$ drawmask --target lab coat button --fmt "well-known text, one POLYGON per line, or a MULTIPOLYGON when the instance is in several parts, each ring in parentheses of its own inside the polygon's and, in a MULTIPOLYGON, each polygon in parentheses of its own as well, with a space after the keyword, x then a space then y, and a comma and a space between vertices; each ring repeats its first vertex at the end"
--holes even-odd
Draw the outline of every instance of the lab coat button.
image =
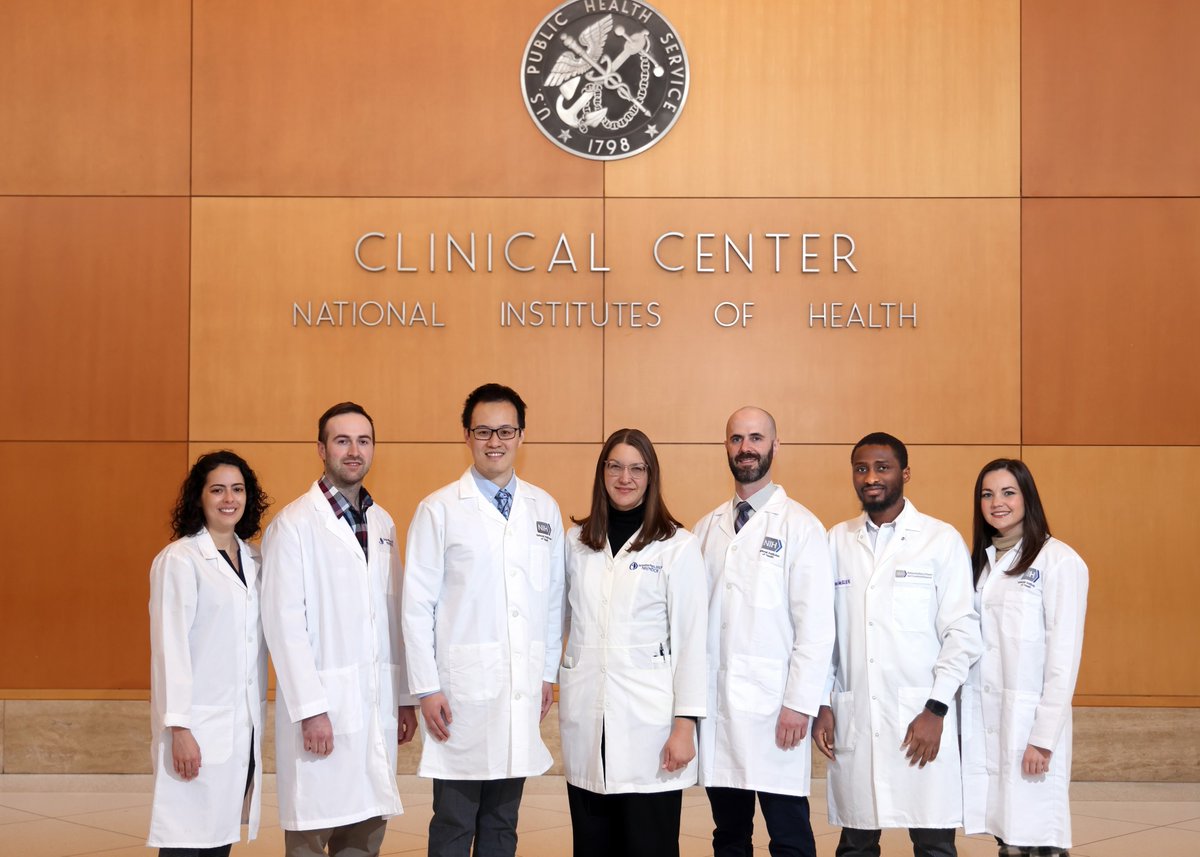
POLYGON ((515 695, 515 699, 519 701, 522 697, 522 694, 518 691, 515 695))
POLYGON ((511 613, 512 618, 517 618, 519 614, 519 611, 514 609, 511 613))
POLYGON ((728 590, 732 590, 733 587, 731 583, 727 583, 726 585, 726 589, 728 590))

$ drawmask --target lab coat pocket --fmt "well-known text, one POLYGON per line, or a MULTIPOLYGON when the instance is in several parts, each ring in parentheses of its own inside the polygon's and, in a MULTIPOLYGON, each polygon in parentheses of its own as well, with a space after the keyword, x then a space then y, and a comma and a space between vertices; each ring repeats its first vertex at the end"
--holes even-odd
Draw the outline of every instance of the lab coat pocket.
POLYGON ((748 655, 732 655, 729 660, 728 673, 729 703, 731 708, 761 715, 775 715, 782 705, 785 675, 785 670, 781 661, 771 658, 748 655))
POLYGON ((549 544, 538 541, 530 546, 529 567, 529 580, 531 588, 538 592, 544 592, 548 588, 550 572, 550 555, 549 544))
POLYGON ((854 692, 841 692, 832 694, 831 707, 835 717, 834 730, 834 752, 852 752, 856 743, 857 731, 854 720, 854 692))
POLYGON ((359 667, 350 667, 320 671, 318 675, 326 694, 329 706, 328 714, 334 735, 345 735, 360 731, 362 727, 362 705, 359 674, 359 667))
POLYGON ((753 570, 754 579, 748 588, 750 602, 753 607, 761 609, 773 609, 778 607, 783 600, 784 580, 784 569, 781 557, 768 558, 760 557, 753 570))
POLYGON ((500 643, 454 644, 448 648, 447 673, 451 702, 484 702, 498 698, 500 691, 500 676, 503 668, 500 643))
MULTIPOLYGON (((202 766, 225 763, 232 756, 234 723, 234 712, 232 707, 192 705, 193 720, 192 733, 200 749, 202 766)), ((168 736, 167 745, 169 759, 171 743, 168 736)))
POLYGON ((1007 594, 1004 600, 1001 621, 1002 638, 1011 640, 1018 639, 1028 642, 1037 642, 1042 640, 1045 634, 1042 599, 1039 594, 1033 594, 1022 591, 1015 591, 1007 594))
POLYGON ((926 631, 933 626, 930 621, 930 606, 933 594, 933 579, 931 570, 915 567, 896 570, 893 588, 893 617, 897 628, 904 631, 926 631))

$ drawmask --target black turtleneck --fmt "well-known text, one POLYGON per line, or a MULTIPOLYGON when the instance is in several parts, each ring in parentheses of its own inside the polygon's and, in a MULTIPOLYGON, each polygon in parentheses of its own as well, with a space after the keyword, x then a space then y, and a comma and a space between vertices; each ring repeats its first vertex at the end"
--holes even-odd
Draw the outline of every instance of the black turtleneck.
POLYGON ((644 503, 628 511, 617 510, 609 501, 608 508, 608 521, 607 534, 611 551, 614 557, 631 537, 643 524, 645 513, 645 507, 644 503))

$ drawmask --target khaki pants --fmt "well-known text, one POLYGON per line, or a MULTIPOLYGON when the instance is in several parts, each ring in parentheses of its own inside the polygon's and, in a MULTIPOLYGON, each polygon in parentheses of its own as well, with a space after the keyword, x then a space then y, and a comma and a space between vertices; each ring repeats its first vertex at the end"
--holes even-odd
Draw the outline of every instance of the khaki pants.
POLYGON ((376 817, 334 828, 299 831, 285 830, 285 857, 370 857, 378 857, 386 830, 385 820, 380 817, 376 817))

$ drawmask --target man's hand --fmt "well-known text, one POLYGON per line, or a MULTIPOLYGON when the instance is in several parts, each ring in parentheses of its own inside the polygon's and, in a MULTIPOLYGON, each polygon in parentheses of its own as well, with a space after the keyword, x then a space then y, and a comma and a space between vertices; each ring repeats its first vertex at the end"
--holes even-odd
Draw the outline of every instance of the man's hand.
POLYGON ((917 765, 921 768, 938 757, 943 726, 943 719, 926 710, 922 710, 908 727, 905 738, 901 745, 901 749, 908 748, 906 753, 910 766, 917 765))
POLYGON ((200 749, 190 730, 184 727, 172 727, 172 755, 174 771, 184 780, 189 781, 195 779, 198 775, 201 764, 201 754, 200 749))
POLYGON ((777 720, 776 733, 776 743, 779 748, 785 750, 793 749, 801 743, 807 735, 809 718, 808 716, 785 706, 782 706, 777 720))
POLYGON ((452 722, 452 716, 448 700, 443 692, 438 691, 420 699, 420 705, 424 721, 431 736, 439 742, 444 742, 449 739, 450 735, 449 727, 452 722))
POLYGON ((694 759, 696 754, 695 743, 695 722, 688 717, 675 717, 672 730, 662 750, 662 768, 670 773, 683 769, 694 759))
POLYGON ((540 720, 544 720, 548 713, 553 702, 553 684, 550 682, 542 682, 542 688, 541 705, 540 720))
POLYGON ((318 756, 325 757, 331 754, 334 748, 334 742, 331 722, 327 712, 303 719, 301 723, 304 749, 308 752, 318 756))
POLYGON ((398 711, 398 746, 411 742, 416 735, 417 729, 416 706, 401 706, 398 711))
POLYGON ((834 736, 835 732, 835 718, 830 706, 821 705, 813 727, 814 741, 818 750, 830 760, 835 760, 834 736))
POLYGON ((1037 747, 1031 744, 1027 746, 1022 762, 1022 771, 1027 776, 1039 776, 1048 773, 1052 751, 1037 747))

